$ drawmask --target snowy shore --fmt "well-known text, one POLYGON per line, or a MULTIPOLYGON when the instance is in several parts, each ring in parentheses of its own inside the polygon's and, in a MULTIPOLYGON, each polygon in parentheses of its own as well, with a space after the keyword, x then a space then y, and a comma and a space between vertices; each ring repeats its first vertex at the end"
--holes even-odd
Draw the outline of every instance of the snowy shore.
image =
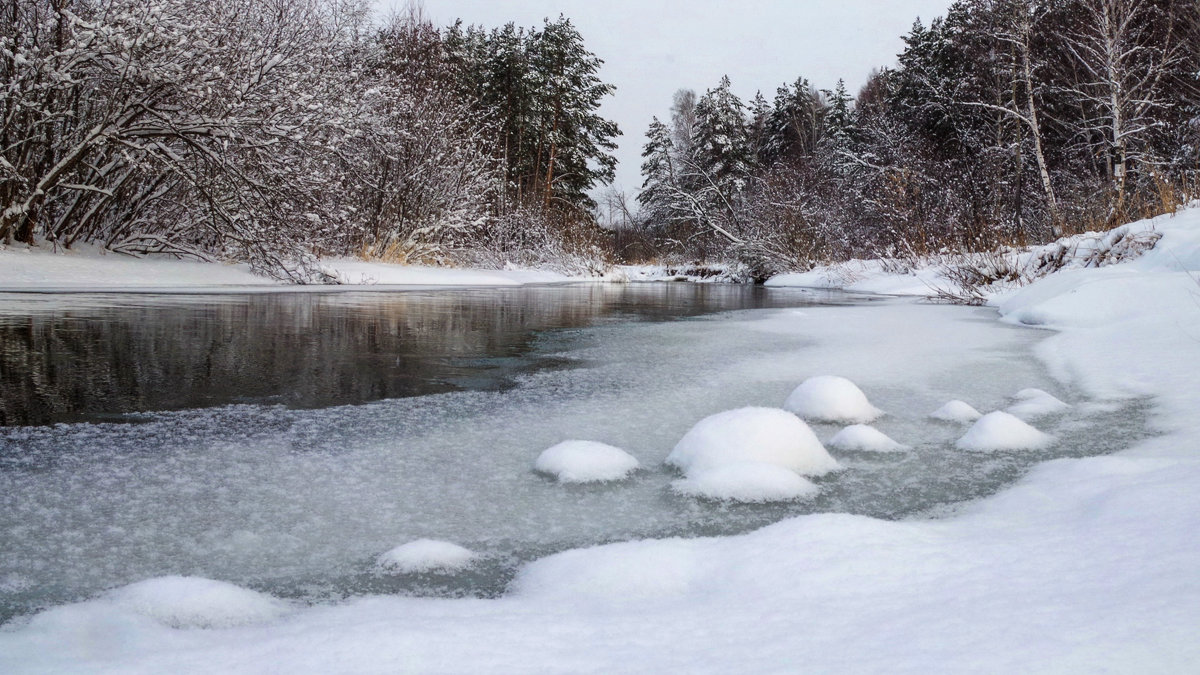
MULTIPOLYGON (((1050 329, 1036 353, 1057 379, 1098 402, 1149 400, 1155 437, 1114 455, 1046 462, 1005 491, 937 520, 887 521, 841 514, 803 515, 739 537, 629 542, 559 553, 523 568, 509 595, 499 600, 446 600, 377 596, 278 614, 275 600, 231 587, 212 590, 226 628, 175 628, 155 617, 178 615, 170 593, 158 593, 150 610, 121 595, 53 609, 0 631, 0 672, 644 672, 650 670, 701 672, 1188 672, 1200 659, 1200 469, 1200 236, 1200 209, 1145 223, 1164 235, 1155 248, 1137 261, 1095 269, 1068 269, 992 298, 1001 321, 1050 329)), ((849 285, 855 291, 927 287, 918 275, 863 274, 849 285)))
POLYGON ((350 288, 404 286, 511 286, 542 283, 559 283, 578 280, 558 273, 540 270, 490 270, 443 268, 392 264, 344 258, 325 260, 322 266, 340 279, 341 285, 295 286, 254 274, 244 265, 184 261, 168 258, 135 258, 84 246, 76 250, 54 253, 49 247, 0 246, 0 292, 161 291, 165 292, 331 290, 345 286, 350 288))

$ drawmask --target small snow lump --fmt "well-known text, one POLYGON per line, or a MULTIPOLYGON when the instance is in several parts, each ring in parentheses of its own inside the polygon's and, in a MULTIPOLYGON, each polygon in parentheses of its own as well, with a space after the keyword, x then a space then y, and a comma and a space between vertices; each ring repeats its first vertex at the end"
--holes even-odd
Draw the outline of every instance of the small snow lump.
POLYGON ((667 458, 666 462, 683 470, 689 477, 703 470, 722 465, 747 462, 758 462, 776 465, 803 475, 819 476, 840 468, 839 464, 829 455, 813 431, 799 418, 781 409, 757 407, 748 407, 714 414, 699 421, 684 435, 667 458))
POLYGON ((908 446, 899 443, 889 437, 885 434, 868 425, 857 424, 842 429, 829 440, 828 445, 841 450, 876 452, 894 452, 907 450, 908 446))
POLYGON ((402 573, 441 572, 453 572, 467 567, 474 561, 476 554, 468 549, 450 542, 427 539, 418 539, 399 546, 379 556, 376 561, 377 566, 385 571, 402 573))
POLYGON ((846 378, 835 376, 815 376, 807 379, 788 396, 783 407, 805 419, 853 424, 858 423, 869 423, 884 413, 871 404, 863 392, 852 382, 846 378))
POLYGON ((790 470, 773 464, 758 462, 738 462, 708 468, 688 473, 688 478, 672 482, 672 489, 681 494, 716 500, 744 502, 772 502, 814 498, 820 490, 816 485, 790 470))
POLYGON ((535 462, 534 469, 539 472, 551 475, 561 482, 568 483, 579 483, 621 480, 640 467, 638 460, 619 448, 599 442, 576 440, 568 440, 553 446, 542 452, 535 462))
POLYGON ((1012 398, 1017 402, 1007 408, 1007 412, 1025 420, 1031 420, 1060 413, 1071 406, 1043 390, 1035 388, 1027 388, 1016 393, 1012 398))
POLYGON ((961 449, 984 452, 1008 450, 1038 449, 1049 445, 1054 438, 1038 430, 1011 414, 1001 411, 996 411, 983 416, 957 441, 956 446, 961 449))
POLYGON ((933 419, 950 422, 966 423, 973 422, 983 416, 978 410, 965 402, 960 400, 951 400, 928 415, 933 419))
POLYGON ((289 611, 289 605, 278 598, 226 582, 199 577, 167 576, 144 580, 115 589, 105 594, 104 600, 124 610, 148 617, 173 628, 228 628, 273 620, 289 611))

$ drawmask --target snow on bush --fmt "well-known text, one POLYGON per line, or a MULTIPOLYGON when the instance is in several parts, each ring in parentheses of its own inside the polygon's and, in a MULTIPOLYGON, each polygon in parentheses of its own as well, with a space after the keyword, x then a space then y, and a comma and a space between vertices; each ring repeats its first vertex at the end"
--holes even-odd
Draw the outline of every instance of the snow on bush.
POLYGON ((873 427, 867 425, 857 424, 845 428, 840 431, 828 442, 829 446, 843 450, 875 452, 893 452, 907 450, 908 446, 899 443, 873 427))
POLYGON ((289 605, 280 599, 225 582, 198 577, 166 576, 145 580, 112 590, 103 599, 122 609, 151 618, 163 624, 176 628, 227 628, 272 620, 289 611, 289 605))
POLYGON ((960 449, 983 452, 1009 450, 1040 449, 1052 443, 1052 437, 1038 430, 1011 414, 1001 411, 996 411, 983 416, 957 441, 956 446, 960 449))
POLYGON ((951 400, 928 415, 930 418, 943 421, 965 423, 973 422, 979 419, 983 415, 978 410, 965 402, 960 400, 951 400))
POLYGON ((399 546, 379 556, 376 561, 377 566, 387 572, 411 573, 434 572, 453 572, 467 567, 474 562, 477 554, 461 546, 445 541, 426 539, 418 539, 399 546))
POLYGON ((1007 408, 1007 412, 1025 420, 1030 420, 1060 413, 1067 409, 1071 406, 1045 391, 1037 388, 1027 388, 1016 393, 1012 398, 1017 402, 1007 408))
POLYGON ((1154 248, 1162 235, 1154 229, 1152 220, 1129 224, 1104 232, 1089 232, 1062 238, 1049 244, 1025 249, 1006 247, 997 250, 963 254, 941 265, 942 282, 933 285, 934 297, 956 303, 977 305, 986 304, 990 295, 1026 285, 1064 269, 1099 268, 1134 260, 1154 248))
POLYGON ((620 448, 598 442, 578 440, 568 440, 553 446, 542 452, 536 460, 534 466, 535 470, 553 476, 563 483, 578 483, 620 480, 639 468, 638 460, 620 448))
POLYGON ((685 495, 711 499, 744 502, 770 502, 814 498, 819 491, 819 487, 789 469, 774 464, 759 462, 740 462, 716 466, 688 473, 688 478, 672 482, 672 488, 677 492, 685 495))
POLYGON ((788 396, 784 404, 784 408, 806 419, 846 423, 869 423, 884 413, 871 405, 864 393, 852 382, 846 378, 835 376, 815 376, 807 379, 788 396))
POLYGON ((784 410, 758 407, 748 407, 714 414, 699 421, 681 438, 665 461, 683 470, 690 477, 712 467, 745 462, 758 462, 772 464, 806 475, 819 476, 840 468, 837 462, 827 452, 813 431, 801 420, 784 410))

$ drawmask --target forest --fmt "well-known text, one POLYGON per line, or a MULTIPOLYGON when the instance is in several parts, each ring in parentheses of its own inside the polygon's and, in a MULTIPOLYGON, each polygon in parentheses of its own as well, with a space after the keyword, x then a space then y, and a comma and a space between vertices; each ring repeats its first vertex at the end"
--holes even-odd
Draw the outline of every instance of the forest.
POLYGON ((1191 0, 960 0, 940 20, 913 26, 895 66, 875 71, 860 92, 815 89, 803 76, 747 103, 734 95, 727 77, 702 94, 682 89, 646 133, 642 189, 635 199, 603 189, 614 175, 617 125, 599 114, 600 104, 616 90, 598 76, 602 62, 567 17, 548 18, 540 27, 435 26, 417 7, 381 20, 365 0, 13 0, 0 6, 0 239, 64 249, 86 242, 120 253, 248 262, 259 273, 298 283, 325 282, 319 257, 351 255, 392 262, 481 267, 523 266, 595 275, 615 262, 734 262, 752 279, 856 256, 901 259, 1041 242, 1170 210, 1194 192, 1200 170, 1200 4, 1191 0))
POLYGON ((1045 243, 1067 234, 1105 229, 1171 210, 1196 192, 1200 155, 1200 4, 1190 0, 961 0, 928 26, 915 22, 895 67, 876 70, 855 97, 840 83, 832 90, 817 90, 803 76, 778 88, 771 102, 760 93, 746 104, 731 92, 728 77, 698 97, 691 89, 676 92, 666 123, 655 119, 646 134, 639 239, 629 238, 627 245, 640 251, 741 261, 757 277, 853 257, 879 257, 904 262, 939 254, 995 250, 999 246, 1045 243))

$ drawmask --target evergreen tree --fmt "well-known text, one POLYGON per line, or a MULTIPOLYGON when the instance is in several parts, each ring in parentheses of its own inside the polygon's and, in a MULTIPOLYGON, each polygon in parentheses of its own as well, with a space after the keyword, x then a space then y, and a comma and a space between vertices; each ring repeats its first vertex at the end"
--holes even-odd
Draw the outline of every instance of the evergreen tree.
POLYGON ((696 107, 696 143, 695 158, 697 169, 706 176, 711 188, 719 191, 724 199, 728 199, 745 189, 752 172, 754 163, 751 151, 744 103, 730 91, 731 82, 725 75, 716 88, 708 90, 699 100, 696 107))
POLYGON ((790 88, 787 84, 777 89, 776 95, 767 125, 767 140, 762 164, 769 165, 788 156, 809 156, 814 152, 823 133, 823 123, 825 107, 819 95, 802 76, 790 88))
POLYGON ((597 112, 604 98, 615 91, 615 87, 600 80, 598 73, 603 61, 587 50, 580 35, 568 19, 561 16, 555 21, 546 21, 543 30, 530 33, 528 41, 529 59, 536 88, 533 113, 537 120, 536 174, 532 183, 548 206, 554 198, 570 205, 590 208, 596 206, 587 193, 594 186, 611 182, 615 173, 616 159, 610 154, 616 147, 614 139, 621 133, 615 123, 600 116, 597 112))
POLYGON ((827 98, 828 106, 824 119, 824 142, 829 151, 835 155, 853 152, 856 145, 857 133, 855 116, 852 105, 854 101, 847 91, 843 80, 839 79, 833 91, 826 90, 823 92, 827 98))
POLYGON ((678 197, 678 189, 675 153, 670 129, 655 116, 646 134, 647 141, 643 147, 641 170, 644 179, 641 191, 637 198, 643 214, 650 222, 666 224, 676 219, 674 206, 678 197))

